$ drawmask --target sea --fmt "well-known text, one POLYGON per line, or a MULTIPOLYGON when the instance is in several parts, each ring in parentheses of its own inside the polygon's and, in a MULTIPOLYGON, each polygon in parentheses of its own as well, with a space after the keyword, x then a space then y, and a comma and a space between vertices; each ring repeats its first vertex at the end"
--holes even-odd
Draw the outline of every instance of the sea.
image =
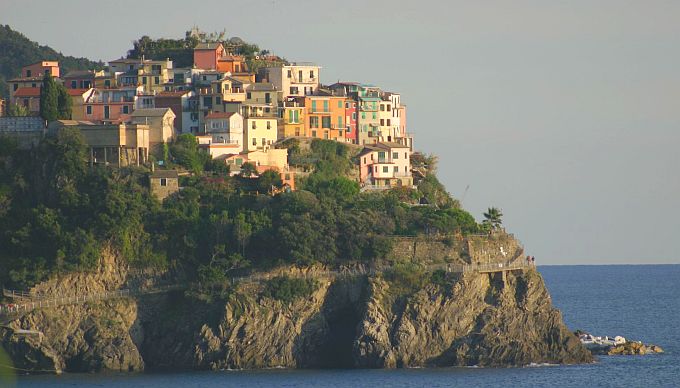
POLYGON ((17 376, 15 384, 19 387, 143 387, 154 388, 177 387, 187 388, 200 387, 379 387, 383 386, 406 387, 479 387, 494 386, 527 387, 680 387, 680 265, 608 265, 604 266, 539 266, 551 294, 554 305, 562 311, 564 320, 571 330, 581 329, 596 335, 617 335, 661 346, 666 353, 643 356, 600 356, 596 363, 587 365, 533 365, 517 368, 437 368, 382 370, 283 370, 192 372, 181 373, 101 374, 65 374, 58 376, 17 376))

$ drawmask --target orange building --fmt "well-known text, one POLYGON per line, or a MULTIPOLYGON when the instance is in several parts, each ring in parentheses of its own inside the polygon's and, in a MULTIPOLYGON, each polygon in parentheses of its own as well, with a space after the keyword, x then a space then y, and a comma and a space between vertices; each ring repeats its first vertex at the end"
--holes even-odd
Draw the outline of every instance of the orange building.
POLYGON ((305 110, 305 136, 315 138, 328 139, 345 142, 345 105, 346 97, 340 96, 312 95, 314 96, 306 96, 304 104, 305 110))
POLYGON ((42 77, 46 74, 50 74, 54 77, 60 77, 60 72, 59 65, 57 61, 42 61, 26 66, 22 67, 22 72, 21 77, 27 78, 36 77, 42 77))

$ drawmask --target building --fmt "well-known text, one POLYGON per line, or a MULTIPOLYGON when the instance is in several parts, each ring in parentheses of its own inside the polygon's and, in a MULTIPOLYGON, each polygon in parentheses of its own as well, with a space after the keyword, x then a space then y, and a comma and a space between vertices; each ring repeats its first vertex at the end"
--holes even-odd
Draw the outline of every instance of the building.
POLYGON ((155 170, 149 176, 149 181, 150 191, 158 200, 162 201, 171 195, 179 191, 179 181, 178 172, 175 170, 155 170))
POLYGON ((356 144, 358 143, 357 136, 357 102, 353 99, 349 97, 345 99, 345 124, 346 128, 345 133, 345 140, 349 143, 356 144))
POLYGON ((274 117, 265 117, 252 116, 245 118, 245 125, 244 147, 246 151, 266 150, 277 141, 278 133, 277 119, 274 117))
POLYGON ((360 167, 360 181, 364 189, 385 189, 395 187, 411 187, 413 184, 413 180, 410 163, 411 151, 408 146, 392 142, 380 142, 373 145, 365 147, 358 156, 360 167))
POLYGON ((320 67, 314 64, 298 62, 278 67, 269 67, 261 69, 258 74, 259 81, 271 83, 279 90, 283 92, 283 97, 312 95, 316 92, 320 84, 320 67))
POLYGON ((195 97, 195 92, 187 90, 182 91, 176 91, 162 92, 155 95, 154 104, 155 108, 170 108, 176 116, 173 125, 176 130, 180 133, 198 133, 199 126, 198 107, 197 103, 198 101, 195 97))
POLYGON ((46 134, 46 123, 42 118, 34 116, 29 116, 25 117, 0 117, 0 136, 10 137, 16 141, 19 148, 24 149, 29 149, 38 145, 41 140, 46 134))
POLYGON ((42 61, 26 66, 22 67, 21 74, 21 78, 27 78, 36 77, 41 79, 45 75, 49 74, 53 77, 60 78, 60 72, 59 63, 56 61, 42 61))
POLYGON ((89 163, 120 167, 144 164, 148 162, 149 150, 149 125, 124 123, 118 124, 96 124, 88 121, 58 120, 49 124, 48 131, 54 133, 66 127, 77 128, 83 136, 88 147, 89 163))
POLYGON ((289 97, 283 102, 282 115, 282 127, 279 128, 279 138, 297 137, 306 136, 305 103, 305 99, 301 97, 289 97))
POLYGON ((357 109, 358 107, 357 122, 357 143, 362 145, 374 143, 377 141, 376 135, 377 135, 380 123, 378 115, 381 98, 377 97, 360 97, 358 99, 357 109))
POLYGON ((379 125, 377 128, 377 133, 373 135, 378 138, 377 141, 392 141, 396 138, 396 134, 393 126, 392 125, 393 116, 392 101, 383 97, 382 101, 379 102, 379 110, 378 115, 379 121, 379 125))
POLYGON ((71 118, 72 120, 81 121, 86 120, 85 113, 85 104, 89 97, 94 93, 94 89, 91 88, 87 89, 72 89, 68 88, 67 91, 72 101, 72 113, 71 118))
POLYGON ((27 108, 30 115, 38 115, 40 111, 40 92, 41 90, 40 85, 37 87, 22 87, 17 89, 10 93, 10 105, 18 105, 27 108))
POLYGON ((243 150, 244 130, 244 119, 242 115, 236 112, 214 112, 205 117, 206 126, 204 130, 205 134, 210 136, 212 144, 236 145, 239 150, 235 153, 239 153, 243 150))
POLYGON ((89 89, 95 87, 95 79, 97 75, 101 76, 104 75, 104 71, 97 72, 90 70, 75 70, 77 71, 72 71, 66 74, 62 79, 65 87, 69 89, 89 89))
POLYGON ((142 88, 134 86, 133 87, 110 89, 96 89, 90 94, 85 102, 85 120, 97 123, 108 123, 128 121, 135 107, 138 94, 142 92, 142 88))
POLYGON ((122 59, 114 60, 109 62, 109 72, 116 74, 118 84, 122 87, 134 87, 141 86, 146 93, 160 92, 165 90, 165 85, 170 82, 173 71, 173 62, 169 59, 159 61, 155 60, 137 59, 122 59))
POLYGON ((170 142, 174 136, 175 131, 173 126, 176 116, 170 108, 153 108, 151 109, 138 109, 133 112, 131 116, 132 123, 137 124, 143 124, 149 126, 149 148, 154 149, 157 145, 170 142))
POLYGON ((256 168, 259 175, 268 170, 273 170, 279 173, 285 188, 289 190, 295 190, 295 173, 289 168, 288 161, 288 149, 280 149, 268 148, 268 149, 232 155, 225 159, 226 164, 230 167, 230 174, 235 175, 239 173, 242 165, 247 162, 253 164, 256 168))
POLYGON ((314 138, 327 139, 344 142, 346 129, 345 122, 345 97, 328 95, 314 95, 310 96, 306 96, 304 101, 305 109, 305 136, 314 138))

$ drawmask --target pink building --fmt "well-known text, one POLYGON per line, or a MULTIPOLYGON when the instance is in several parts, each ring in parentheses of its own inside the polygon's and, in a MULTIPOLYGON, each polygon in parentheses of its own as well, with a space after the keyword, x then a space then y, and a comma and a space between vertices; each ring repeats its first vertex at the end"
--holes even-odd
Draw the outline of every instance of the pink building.
POLYGON ((118 123, 128 121, 134 109, 137 93, 139 88, 101 89, 94 89, 93 93, 88 97, 84 104, 85 113, 84 118, 86 121, 90 121, 98 123, 118 123))
POLYGON ((16 90, 11 94, 10 101, 10 105, 17 105, 26 107, 31 115, 35 115, 39 114, 40 110, 40 87, 21 87, 16 90))
POLYGON ((360 166, 360 181, 363 187, 367 189, 388 189, 394 187, 409 187, 413 185, 413 181, 410 163, 411 151, 409 146, 391 142, 381 142, 374 145, 365 147, 363 151, 358 155, 360 166))
POLYGON ((348 97, 345 101, 345 118, 346 130, 345 135, 346 141, 353 144, 357 144, 357 104, 355 100, 348 97))

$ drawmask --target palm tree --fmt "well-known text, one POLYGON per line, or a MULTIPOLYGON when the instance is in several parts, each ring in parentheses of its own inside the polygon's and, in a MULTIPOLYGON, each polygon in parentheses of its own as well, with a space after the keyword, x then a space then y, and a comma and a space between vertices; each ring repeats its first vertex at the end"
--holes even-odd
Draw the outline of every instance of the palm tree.
POLYGON ((490 207, 483 215, 485 219, 484 219, 482 223, 489 226, 493 229, 499 229, 502 224, 502 219, 503 215, 500 209, 494 207, 490 207))

